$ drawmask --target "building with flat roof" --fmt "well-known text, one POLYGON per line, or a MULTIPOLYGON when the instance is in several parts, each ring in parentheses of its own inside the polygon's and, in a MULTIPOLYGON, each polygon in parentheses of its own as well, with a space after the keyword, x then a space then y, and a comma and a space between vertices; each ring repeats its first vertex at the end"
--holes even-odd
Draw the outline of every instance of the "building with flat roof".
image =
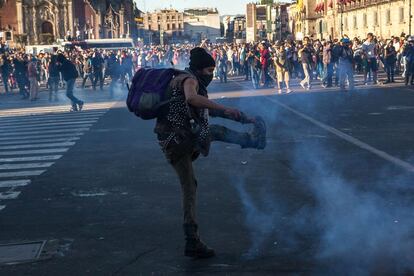
POLYGON ((216 42, 216 39, 221 36, 220 27, 220 18, 218 10, 215 8, 193 8, 189 9, 184 9, 184 31, 187 36, 189 36, 192 41, 198 42, 208 38, 212 42, 216 42))

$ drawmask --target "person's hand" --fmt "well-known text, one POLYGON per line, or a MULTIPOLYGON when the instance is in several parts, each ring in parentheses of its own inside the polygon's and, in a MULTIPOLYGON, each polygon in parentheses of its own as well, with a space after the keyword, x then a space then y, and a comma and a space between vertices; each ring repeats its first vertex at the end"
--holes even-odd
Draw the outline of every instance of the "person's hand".
POLYGON ((228 108, 223 112, 227 115, 235 119, 236 120, 240 120, 241 116, 241 112, 239 110, 232 108, 228 108))

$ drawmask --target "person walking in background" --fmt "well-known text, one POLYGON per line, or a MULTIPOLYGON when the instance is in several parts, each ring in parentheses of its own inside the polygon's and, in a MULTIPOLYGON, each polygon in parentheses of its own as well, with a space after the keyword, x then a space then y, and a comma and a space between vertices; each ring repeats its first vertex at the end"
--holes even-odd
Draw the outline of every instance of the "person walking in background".
POLYGON ((414 85, 414 36, 410 36, 408 39, 408 43, 404 46, 404 49, 402 54, 404 58, 405 62, 405 76, 404 74, 405 81, 405 85, 409 84, 414 85))
POLYGON ((26 99, 29 98, 29 94, 26 88, 27 85, 29 81, 28 82, 27 75, 27 65, 21 54, 16 57, 13 60, 14 67, 15 69, 14 74, 15 72, 16 81, 19 88, 19 92, 22 97, 22 99, 26 99))
POLYGON ((9 87, 8 82, 11 71, 12 70, 11 65, 6 55, 4 53, 0 58, 0 72, 3 84, 4 84, 5 92, 7 95, 9 92, 9 87))
POLYGON ((304 46, 303 48, 299 50, 299 55, 301 56, 301 60, 304 73, 305 77, 304 78, 300 83, 303 89, 308 90, 312 89, 311 88, 311 82, 312 66, 314 50, 310 42, 308 37, 304 37, 304 46))
POLYGON ((322 81, 322 85, 324 88, 328 87, 332 87, 333 82, 333 78, 334 66, 332 60, 332 42, 330 41, 325 43, 323 47, 323 55, 322 59, 324 71, 322 81))
POLYGON ((274 64, 276 69, 278 86, 278 93, 281 94, 282 92, 282 83, 284 82, 286 86, 287 93, 291 93, 292 92, 289 85, 289 59, 287 58, 287 54, 285 48, 283 44, 279 44, 278 47, 276 55, 274 58, 274 64))
POLYGON ((37 67, 38 63, 36 58, 34 57, 33 56, 28 64, 28 75, 30 86, 30 100, 33 101, 37 100, 38 98, 39 87, 38 80, 38 72, 37 67))
POLYGON ((84 57, 83 64, 83 73, 82 88, 85 88, 86 83, 87 79, 89 79, 92 87, 94 84, 94 78, 92 72, 92 57, 89 55, 88 55, 84 57))
POLYGON ((110 91, 110 98, 113 98, 116 87, 119 85, 119 81, 121 77, 122 71, 121 67, 120 62, 115 54, 116 53, 111 53, 111 54, 108 60, 108 74, 111 78, 110 91))
POLYGON ((269 74, 269 61, 271 57, 270 54, 268 47, 265 42, 261 42, 259 46, 261 70, 260 79, 263 84, 263 87, 267 88, 270 87, 271 83, 271 78, 269 74))
POLYGON ((103 90, 103 85, 104 81, 103 77, 104 59, 103 59, 101 54, 99 51, 95 51, 94 56, 92 59, 92 70, 94 79, 93 84, 93 90, 96 90, 96 87, 98 80, 100 85, 100 90, 103 90))
POLYGON ((340 73, 340 86, 341 90, 345 91, 345 82, 348 81, 349 86, 349 90, 354 90, 354 86, 353 63, 353 57, 354 55, 349 38, 343 38, 341 41, 341 50, 339 56, 339 61, 338 61, 340 73))
POLYGON ((73 91, 75 82, 78 77, 78 73, 74 64, 66 58, 63 54, 59 54, 57 58, 58 66, 59 66, 59 70, 62 74, 63 78, 66 82, 66 96, 70 99, 72 103, 72 107, 71 111, 81 111, 83 107, 84 103, 84 102, 80 100, 73 95, 73 91))
POLYGON ((253 46, 250 50, 247 57, 251 73, 251 78, 254 89, 256 89, 260 88, 260 70, 261 66, 260 61, 260 54, 257 48, 257 46, 253 46))
POLYGON ((48 78, 49 97, 49 101, 53 101, 52 100, 53 97, 56 102, 58 99, 57 95, 58 91, 59 81, 60 79, 59 68, 57 64, 57 57, 56 55, 52 55, 48 66, 48 72, 49 80, 48 78))
POLYGON ((225 50, 223 49, 219 55, 218 59, 219 75, 220 82, 223 83, 221 82, 227 83, 228 65, 227 67, 228 60, 228 56, 225 50))
POLYGON ((373 79, 373 84, 377 84, 377 72, 378 68, 377 57, 377 45, 374 40, 374 36, 372 33, 368 33, 366 41, 363 43, 362 48, 363 55, 366 63, 364 75, 364 83, 367 84, 368 82, 368 76, 371 72, 372 73, 373 79))
POLYGON ((397 58, 397 53, 392 40, 390 40, 386 46, 385 50, 384 51, 384 64, 386 68, 387 76, 387 81, 384 83, 388 83, 395 82, 394 77, 395 73, 395 69, 397 58))

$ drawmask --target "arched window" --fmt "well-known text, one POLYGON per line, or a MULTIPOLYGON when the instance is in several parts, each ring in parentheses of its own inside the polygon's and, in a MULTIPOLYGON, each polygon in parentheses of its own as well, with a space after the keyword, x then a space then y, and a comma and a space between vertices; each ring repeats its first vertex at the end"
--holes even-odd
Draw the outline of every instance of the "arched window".
POLYGON ((47 34, 51 34, 55 33, 53 31, 53 26, 51 22, 47 21, 46 21, 42 23, 41 29, 41 33, 47 34))

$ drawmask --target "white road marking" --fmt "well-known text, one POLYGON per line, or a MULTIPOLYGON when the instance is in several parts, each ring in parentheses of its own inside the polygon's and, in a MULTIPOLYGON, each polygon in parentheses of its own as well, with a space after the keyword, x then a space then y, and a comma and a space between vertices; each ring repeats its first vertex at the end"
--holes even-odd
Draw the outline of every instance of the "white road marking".
POLYGON ((410 110, 414 109, 414 106, 391 106, 387 107, 387 110, 391 111, 394 110, 410 110))
POLYGON ((32 127, 30 128, 44 127, 49 126, 47 127, 54 126, 58 126, 77 125, 88 124, 92 124, 97 122, 97 120, 83 120, 75 121, 72 120, 64 122, 46 121, 41 121, 41 123, 33 123, 35 124, 29 123, 15 123, 5 124, 1 123, 0 126, 0 130, 4 129, 7 130, 25 128, 32 127))
POLYGON ((72 129, 83 128, 89 128, 93 125, 91 124, 78 124, 74 125, 70 125, 68 126, 62 125, 64 126, 46 126, 40 127, 24 126, 5 128, 5 130, 4 130, 0 128, 0 131, 7 133, 9 131, 18 132, 37 131, 42 132, 52 130, 72 129))
MULTIPOLYGON (((39 135, 31 135, 30 138, 32 139, 51 138, 71 137, 76 136, 80 136, 84 134, 83 132, 77 132, 75 133, 69 133, 57 134, 39 135)), ((13 137, 0 137, 0 141, 21 140, 26 140, 30 137, 22 136, 15 136, 13 137)))
POLYGON ((55 163, 53 162, 46 162, 42 163, 33 163, 15 164, 0 164, 0 170, 12 170, 23 169, 42 168, 47 168, 53 165, 55 163))
POLYGON ((21 192, 19 191, 9 191, 5 192, 0 192, 0 200, 6 200, 15 199, 19 196, 21 192))
MULTIPOLYGON (((9 116, 13 115, 16 116, 23 116, 28 114, 38 114, 51 113, 68 112, 69 106, 62 105, 62 106, 43 107, 21 108, 16 108, 4 109, 0 111, 0 117, 9 116)), ((117 102, 113 102, 107 103, 109 102, 103 103, 86 104, 84 107, 84 111, 95 110, 103 110, 101 111, 107 110, 113 106, 117 102)))
POLYGON ((0 188, 12 188, 26 186, 30 184, 31 182, 31 180, 27 179, 23 180, 12 180, 0 181, 0 188))
POLYGON ((45 161, 56 160, 60 159, 63 155, 47 155, 45 156, 40 156, 22 157, 3 158, 0 158, 0 163, 21 162, 26 162, 41 161, 45 161))
MULTIPOLYGON (((29 185, 31 180, 22 178, 41 175, 51 166, 56 162, 51 162, 59 159, 64 155, 53 155, 31 156, 29 155, 61 153, 67 152, 76 142, 84 132, 89 130, 116 102, 102 102, 94 104, 87 104, 85 107, 86 111, 75 113, 67 112, 68 106, 39 107, 21 108, 12 108, 5 110, 0 110, 0 158, 0 171, 0 179, 5 179, 0 181, 0 188, 9 188, 9 190, 4 192, 0 192, 0 200, 4 201, 18 198, 22 191, 15 191, 15 188, 29 185)), ((0 205, 0 211, 6 208, 6 205, 0 205)))
POLYGON ((14 155, 18 155, 37 154, 43 154, 54 153, 58 153, 67 152, 68 150, 68 148, 53 148, 55 149, 50 149, 32 150, 14 151, 6 151, 0 152, 0 156, 14 155))
MULTIPOLYGON (((26 135, 47 134, 60 133, 85 131, 87 131, 91 128, 74 128, 72 129, 54 130, 36 131, 32 131, 16 132, 0 133, 0 136, 5 136, 22 135, 26 135)), ((73 136, 73 133, 72 134, 73 136)))
POLYGON ((47 170, 32 170, 30 171, 24 171, 12 172, 0 173, 0 178, 8 178, 17 177, 34 176, 38 176, 44 173, 47 170))
POLYGON ((311 123, 327 131, 348 142, 375 155, 389 162, 410 172, 414 172, 414 166, 409 163, 404 161, 374 147, 360 140, 342 132, 313 118, 298 111, 272 98, 267 99, 271 101, 281 107, 306 120, 311 123))
MULTIPOLYGON (((300 112, 285 104, 273 98, 267 97, 268 100, 298 116, 315 125, 354 145, 371 153, 393 164, 410 172, 414 172, 414 166, 409 163, 404 161, 374 147, 358 139, 344 133, 309 116, 300 112)), ((246 87, 236 82, 233 82, 238 86, 246 90, 246 87)), ((249 92, 256 92, 253 90, 249 89, 249 92)))
POLYGON ((67 137, 69 138, 65 138, 45 139, 31 139, 27 138, 28 140, 11 141, 1 142, 0 140, 0 146, 15 145, 22 145, 34 143, 36 144, 45 143, 50 143, 65 142, 69 142, 81 139, 78 137, 67 137))
POLYGON ((71 115, 69 114, 64 116, 60 115, 37 115, 26 117, 20 117, 0 118, 0 123, 19 123, 36 122, 48 120, 58 121, 59 120, 65 121, 66 120, 94 119, 98 119, 103 116, 106 112, 102 112, 104 113, 94 114, 85 114, 81 116, 77 115, 71 115))
POLYGON ((75 142, 64 142, 60 143, 52 143, 34 144, 21 145, 7 146, 0 146, 0 150, 22 149, 34 148, 38 148, 57 147, 67 147, 75 145, 75 142))

